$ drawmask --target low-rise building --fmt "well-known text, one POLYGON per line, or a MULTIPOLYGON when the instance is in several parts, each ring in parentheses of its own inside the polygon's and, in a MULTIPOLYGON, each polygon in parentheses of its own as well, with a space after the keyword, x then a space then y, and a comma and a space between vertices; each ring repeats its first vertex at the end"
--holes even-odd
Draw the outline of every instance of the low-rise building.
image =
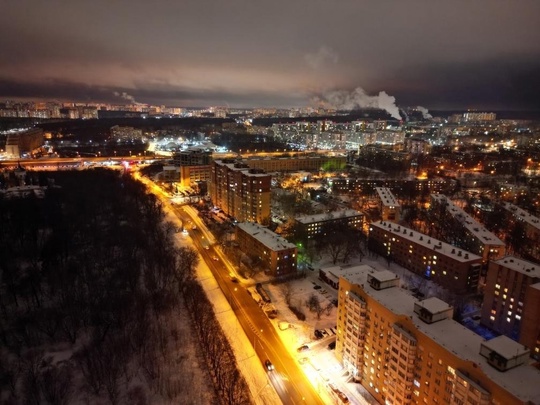
POLYGON ((325 226, 333 225, 342 226, 348 226, 352 228, 360 230, 363 222, 363 214, 355 210, 349 209, 326 213, 300 216, 295 218, 296 231, 300 237, 301 236, 307 239, 311 239, 322 232, 325 226))
POLYGON ((387 221, 379 221, 370 224, 368 245, 371 249, 401 266, 454 292, 459 293, 475 292, 477 290, 482 262, 482 258, 479 256, 403 226, 387 221))
POLYGON ((348 269, 348 273, 341 276, 339 283, 337 325, 336 356, 346 370, 369 391, 378 402, 390 405, 423 404, 466 404, 487 405, 520 404, 527 405, 540 403, 540 391, 534 381, 540 381, 540 371, 529 361, 529 349, 503 335, 488 341, 452 319, 453 308, 445 302, 435 297, 419 301, 399 286, 399 278, 388 271, 377 271, 366 265, 348 269))
POLYGON ((447 242, 481 256, 484 264, 490 260, 494 260, 504 257, 506 249, 505 243, 468 214, 461 208, 457 206, 448 198, 444 195, 440 194, 431 194, 431 201, 430 210, 434 213, 440 224, 444 224, 444 226, 438 226, 440 234, 439 236, 447 242))
POLYGON ((378 197, 379 209, 380 210, 382 219, 386 221, 390 221, 399 222, 401 217, 401 206, 398 201, 389 188, 383 187, 376 187, 376 192, 378 197))
POLYGON ((236 241, 239 245, 239 249, 249 255, 257 257, 273 277, 281 277, 293 274, 297 271, 297 247, 282 237, 262 226, 252 222, 243 222, 236 225, 236 241))
POLYGON ((537 217, 529 213, 523 209, 513 204, 506 202, 502 202, 501 205, 512 223, 519 223, 523 224, 527 241, 528 250, 527 253, 533 258, 540 261, 540 218, 537 217))
POLYGON ((253 156, 241 161, 251 168, 261 169, 270 172, 286 172, 309 171, 332 170, 338 170, 344 168, 346 164, 346 155, 340 155, 335 156, 325 155, 316 155, 298 154, 297 156, 279 157, 265 157, 253 156))

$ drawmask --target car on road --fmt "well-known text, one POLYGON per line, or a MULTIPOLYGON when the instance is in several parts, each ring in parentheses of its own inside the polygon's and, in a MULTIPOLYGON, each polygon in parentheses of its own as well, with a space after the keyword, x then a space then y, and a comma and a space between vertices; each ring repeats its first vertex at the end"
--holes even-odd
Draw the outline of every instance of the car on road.
POLYGON ((194 224, 191 228, 192 230, 196 230, 197 228, 194 224))
POLYGON ((307 345, 303 345, 297 348, 297 352, 303 352, 309 350, 309 346, 307 345))
POLYGON ((268 371, 272 371, 274 370, 274 366, 271 362, 271 361, 267 359, 265 362, 265 366, 267 370, 268 371))
POLYGON ((340 398, 341 402, 345 404, 348 403, 349 403, 349 398, 341 391, 339 391, 336 393, 339 398, 340 398))
POLYGON ((212 260, 217 261, 220 259, 216 256, 214 256, 213 255, 212 260))
POLYGON ((237 277, 232 276, 231 278, 230 278, 233 283, 238 283, 238 281, 237 277))
POLYGON ((209 250, 209 246, 205 246, 204 248, 205 250, 209 250))

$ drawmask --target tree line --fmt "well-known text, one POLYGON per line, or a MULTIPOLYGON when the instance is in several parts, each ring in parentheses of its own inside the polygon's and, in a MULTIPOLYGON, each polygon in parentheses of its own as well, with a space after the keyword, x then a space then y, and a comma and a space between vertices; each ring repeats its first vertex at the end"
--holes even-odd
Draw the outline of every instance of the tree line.
MULTIPOLYGON (((145 404, 160 401, 181 402, 186 404, 215 403, 245 403, 240 394, 227 398, 222 397, 224 386, 217 383, 209 391, 206 383, 194 383, 204 375, 210 375, 208 369, 193 370, 195 351, 187 349, 195 337, 182 318, 195 325, 199 313, 187 313, 183 293, 194 291, 196 285, 194 270, 199 256, 191 248, 177 248, 173 241, 174 225, 165 222, 160 202, 135 180, 104 168, 79 172, 59 172, 43 174, 48 184, 44 197, 0 198, 0 382, 0 404, 67 404, 74 401, 145 404)), ((243 380, 231 371, 234 358, 223 363, 223 379, 243 380)), ((223 336, 220 329, 216 327, 214 334, 223 336)), ((199 348, 206 350, 202 341, 199 348)))

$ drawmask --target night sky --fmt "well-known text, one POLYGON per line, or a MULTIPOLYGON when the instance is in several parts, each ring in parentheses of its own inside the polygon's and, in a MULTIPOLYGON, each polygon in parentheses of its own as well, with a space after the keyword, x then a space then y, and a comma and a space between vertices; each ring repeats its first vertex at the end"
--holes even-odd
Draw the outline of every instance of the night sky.
POLYGON ((314 106, 320 104, 341 107, 355 104, 376 105, 379 100, 394 97, 398 106, 424 106, 430 109, 540 109, 540 0, 456 0, 448 1, 422 0, 332 0, 274 0, 270 1, 244 0, 157 0, 153 1, 119 0, 70 1, 66 0, 2 0, 0 11, 0 100, 32 99, 65 101, 126 103, 135 102, 172 106, 289 107, 314 106))

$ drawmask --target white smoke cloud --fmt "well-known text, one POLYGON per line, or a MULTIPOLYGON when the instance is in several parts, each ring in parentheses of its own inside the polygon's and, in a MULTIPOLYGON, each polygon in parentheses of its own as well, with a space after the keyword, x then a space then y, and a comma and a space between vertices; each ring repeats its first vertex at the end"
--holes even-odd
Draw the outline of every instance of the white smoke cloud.
POLYGON ((335 51, 330 48, 326 46, 321 46, 316 53, 312 53, 306 54, 304 57, 308 65, 314 70, 318 70, 325 66, 327 63, 336 64, 339 59, 338 55, 335 51))
POLYGON ((424 119, 429 119, 433 118, 431 114, 430 115, 427 108, 421 106, 417 106, 416 109, 421 112, 424 119))
POLYGON ((399 113, 399 110, 395 103, 395 97, 389 95, 384 91, 379 92, 379 94, 375 96, 368 95, 361 87, 358 87, 351 92, 343 90, 337 90, 326 92, 316 100, 327 107, 344 110, 352 110, 356 108, 377 108, 385 110, 394 118, 400 120, 402 119, 399 113))
POLYGON ((113 91, 114 96, 120 97, 131 102, 133 104, 140 104, 142 103, 138 103, 133 96, 125 92, 120 93, 115 91, 114 93, 113 91))

